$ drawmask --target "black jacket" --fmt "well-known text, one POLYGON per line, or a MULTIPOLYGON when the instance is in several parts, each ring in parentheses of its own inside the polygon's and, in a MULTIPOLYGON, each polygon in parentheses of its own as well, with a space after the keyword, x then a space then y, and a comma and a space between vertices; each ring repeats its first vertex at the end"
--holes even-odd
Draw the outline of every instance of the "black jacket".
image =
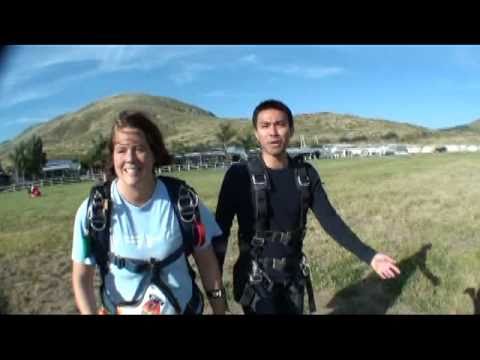
MULTIPOLYGON (((220 268, 223 269, 227 245, 234 216, 236 215, 239 227, 239 233, 249 234, 254 232, 254 217, 251 186, 248 170, 245 163, 231 165, 225 175, 219 196, 216 212, 216 220, 222 230, 222 235, 211 240, 219 261, 220 268)), ((318 173, 310 164, 306 163, 307 171, 311 184, 311 201, 310 208, 322 226, 329 235, 342 246, 354 254, 368 265, 376 253, 374 249, 363 243, 341 218, 332 206, 324 190, 318 173)), ((288 168, 277 170, 267 169, 270 180, 269 205, 268 213, 270 230, 279 231, 290 231, 298 228, 300 219, 300 194, 296 187, 293 168, 290 159, 288 168)), ((282 257, 281 249, 271 249, 270 257, 282 257)))

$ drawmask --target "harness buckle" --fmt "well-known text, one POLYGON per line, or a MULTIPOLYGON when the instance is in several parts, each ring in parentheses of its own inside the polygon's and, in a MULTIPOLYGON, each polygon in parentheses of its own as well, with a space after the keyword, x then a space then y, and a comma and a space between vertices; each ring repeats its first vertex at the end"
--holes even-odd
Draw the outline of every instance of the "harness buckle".
POLYGON ((281 258, 273 258, 272 261, 272 268, 275 270, 280 271, 284 269, 286 265, 286 262, 287 258, 285 257, 281 258))
POLYGON ((269 292, 272 290, 273 286, 273 282, 267 274, 266 272, 261 269, 256 261, 253 261, 252 270, 249 276, 249 280, 251 284, 255 285, 259 285, 260 284, 264 285, 266 290, 269 292))
POLYGON ((93 196, 92 202, 92 206, 88 210, 88 218, 91 226, 95 231, 100 232, 104 230, 106 226, 107 220, 105 214, 106 206, 102 206, 104 199, 101 193, 97 189, 93 196))
POLYGON ((298 175, 297 178, 299 185, 304 186, 310 186, 310 180, 307 175, 304 177, 305 181, 302 180, 302 176, 300 175, 298 175))
POLYGON ((290 232, 282 232, 280 236, 280 243, 281 243, 285 246, 287 246, 291 241, 292 237, 292 233, 290 232))
POLYGON ((263 274, 258 265, 256 261, 253 261, 252 264, 252 270, 249 276, 249 279, 250 283, 254 284, 258 284, 262 282, 263 274))
POLYGON ((258 284, 262 282, 262 275, 259 273, 253 273, 249 275, 249 279, 250 283, 254 284, 258 284))
POLYGON ((198 195, 193 191, 182 186, 179 191, 179 195, 177 203, 177 207, 182 221, 187 222, 192 222, 195 218, 195 209, 198 205, 199 200, 198 199, 198 195))
POLYGON ((265 279, 264 283, 266 283, 266 288, 268 292, 272 292, 271 291, 273 287, 273 282, 270 278, 266 273, 262 271, 262 277, 264 281, 265 279))
POLYGON ((265 174, 255 175, 257 174, 252 174, 252 181, 254 185, 266 185, 267 181, 266 176, 265 174), (262 178, 259 180, 257 180, 257 177, 262 178))
POLYGON ((300 264, 300 268, 304 277, 308 277, 310 274, 310 269, 309 265, 306 261, 306 257, 304 255, 300 264))
POLYGON ((114 253, 110 252, 109 251, 108 258, 110 263, 114 264, 117 268, 121 269, 125 267, 126 265, 125 258, 116 256, 114 253))
POLYGON ((262 247, 264 245, 265 241, 265 239, 261 237, 256 237, 258 236, 254 235, 251 241, 251 245, 256 248, 262 247))

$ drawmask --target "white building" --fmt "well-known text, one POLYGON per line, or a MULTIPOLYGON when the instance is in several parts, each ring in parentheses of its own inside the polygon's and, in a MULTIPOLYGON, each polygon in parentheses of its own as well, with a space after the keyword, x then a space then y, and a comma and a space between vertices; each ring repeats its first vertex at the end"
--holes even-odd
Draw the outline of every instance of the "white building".
POLYGON ((422 145, 421 153, 433 153, 435 151, 435 147, 431 145, 424 145, 423 147, 422 145))
POLYGON ((408 145, 406 146, 408 154, 417 154, 421 152, 421 147, 417 145, 408 145))

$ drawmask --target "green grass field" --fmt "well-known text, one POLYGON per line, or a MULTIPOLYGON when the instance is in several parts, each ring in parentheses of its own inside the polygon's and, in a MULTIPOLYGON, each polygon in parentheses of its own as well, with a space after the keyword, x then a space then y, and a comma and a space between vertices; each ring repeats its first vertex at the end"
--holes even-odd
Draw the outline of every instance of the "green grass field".
MULTIPOLYGON (((403 274, 395 280, 381 281, 366 265, 342 248, 325 233, 311 213, 309 217, 305 249, 311 265, 318 313, 431 314, 472 314, 474 310, 472 300, 465 292, 467 288, 480 286, 480 206, 478 201, 480 194, 480 154, 436 154, 416 156, 312 161, 321 175, 330 200, 344 219, 362 240, 375 248, 396 258, 403 274)), ((44 197, 31 200, 25 192, 0 194, 0 313, 76 313, 71 286, 71 262, 70 258, 73 221, 76 210, 88 193, 91 183, 43 187, 44 197)), ((224 170, 203 170, 186 173, 174 173, 196 188, 206 205, 213 211, 223 176, 224 170)), ((235 224, 229 244, 224 280, 231 295, 231 272, 237 252, 235 224)), ((240 313, 238 305, 230 302, 232 313, 240 313)))

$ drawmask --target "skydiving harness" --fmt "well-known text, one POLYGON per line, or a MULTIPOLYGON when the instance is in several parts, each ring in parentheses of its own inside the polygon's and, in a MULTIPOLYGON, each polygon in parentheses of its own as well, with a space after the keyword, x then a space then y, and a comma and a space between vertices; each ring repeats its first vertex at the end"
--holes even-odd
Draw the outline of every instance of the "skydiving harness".
MULTIPOLYGON (((206 232, 200 217, 198 196, 194 189, 188 186, 184 181, 170 177, 158 176, 166 187, 181 229, 183 244, 163 260, 152 258, 148 260, 127 258, 118 256, 110 251, 111 214, 112 204, 110 191, 111 181, 95 185, 91 190, 87 209, 87 226, 91 243, 91 250, 100 271, 101 282, 100 293, 103 306, 107 313, 113 314, 118 313, 128 313, 129 309, 142 307, 142 313, 157 314, 182 314, 181 306, 170 288, 161 278, 162 270, 183 255, 187 258, 193 251, 194 245, 201 246, 205 243, 206 232), (131 272, 142 275, 142 279, 131 301, 125 301, 115 287, 113 276, 109 270, 110 264, 114 264, 120 269, 126 269, 131 272)), ((189 272, 192 279, 192 296, 183 313, 187 314, 202 313, 204 304, 202 295, 195 281, 195 273, 186 258, 189 272)))
POLYGON ((305 285, 308 297, 310 313, 314 313, 316 309, 310 273, 310 269, 302 250, 302 245, 305 234, 307 212, 311 201, 310 181, 305 164, 302 157, 298 157, 289 160, 293 163, 296 186, 300 194, 300 215, 299 228, 293 231, 286 232, 274 231, 269 231, 268 204, 268 194, 271 187, 266 167, 262 158, 258 157, 248 161, 247 166, 249 172, 251 183, 254 208, 255 228, 254 234, 240 234, 240 252, 251 257, 251 270, 240 300, 241 305, 250 306, 260 299, 271 296, 274 282, 268 274, 273 270, 293 275, 293 281, 305 285), (278 258, 269 257, 262 255, 265 245, 270 242, 277 242, 286 247, 292 247, 294 254, 288 257, 278 258))

